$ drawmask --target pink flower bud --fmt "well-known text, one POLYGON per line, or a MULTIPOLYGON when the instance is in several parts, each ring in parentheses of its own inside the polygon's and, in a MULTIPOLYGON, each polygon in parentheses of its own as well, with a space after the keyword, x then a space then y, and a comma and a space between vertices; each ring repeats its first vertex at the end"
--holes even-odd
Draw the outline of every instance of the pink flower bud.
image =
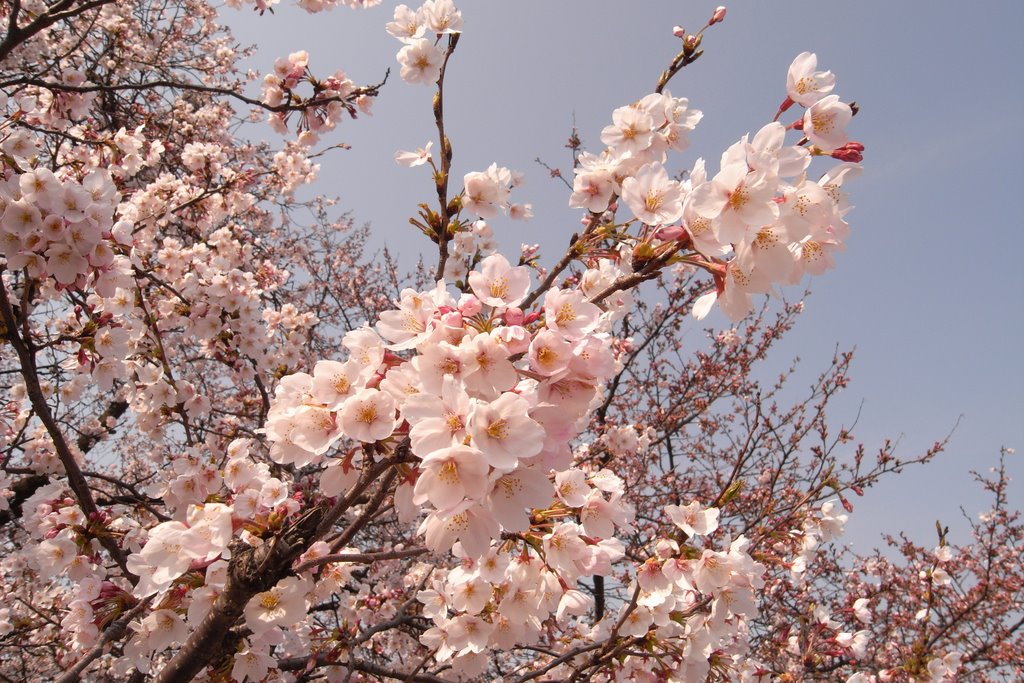
POLYGON ((443 324, 450 327, 462 327, 463 323, 462 314, 457 311, 443 314, 442 319, 443 324))
POLYGON ((521 308, 511 307, 504 312, 504 320, 507 325, 522 325, 524 318, 524 313, 521 308))
POLYGON ((727 12, 726 6, 720 6, 716 8, 708 25, 712 25, 723 22, 727 12))
POLYGON ((675 240, 682 236, 685 232, 684 228, 680 225, 676 225, 672 226, 662 226, 657 229, 652 236, 655 239, 665 241, 670 241, 675 240))
POLYGON ((842 161, 855 162, 861 162, 863 158, 864 145, 858 142, 850 142, 831 152, 832 157, 842 161))
POLYGON ((684 38, 686 33, 684 28, 680 26, 674 26, 673 31, 673 35, 679 38, 684 38))
POLYGON ((100 587, 99 599, 108 599, 118 594, 125 593, 122 589, 110 581, 103 580, 100 587))
POLYGON ((458 305, 460 313, 467 318, 475 315, 480 312, 482 308, 482 304, 476 296, 467 293, 462 295, 458 305))

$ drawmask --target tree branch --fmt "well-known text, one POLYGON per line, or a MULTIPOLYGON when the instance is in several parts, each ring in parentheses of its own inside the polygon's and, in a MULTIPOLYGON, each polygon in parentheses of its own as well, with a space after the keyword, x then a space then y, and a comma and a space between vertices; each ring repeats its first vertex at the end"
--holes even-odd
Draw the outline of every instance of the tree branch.
MULTIPOLYGON (((25 382, 26 392, 37 416, 44 426, 53 443, 57 455, 65 471, 69 486, 87 519, 100 519, 100 512, 92 496, 87 482, 70 448, 62 430, 55 419, 40 385, 31 338, 22 339, 18 331, 18 324, 9 300, 5 286, 0 281, 0 313, 6 329, 6 337, 18 355, 21 374, 25 382)), ((125 554, 113 537, 101 532, 97 538, 124 574, 134 585, 139 579, 127 569, 125 554)))

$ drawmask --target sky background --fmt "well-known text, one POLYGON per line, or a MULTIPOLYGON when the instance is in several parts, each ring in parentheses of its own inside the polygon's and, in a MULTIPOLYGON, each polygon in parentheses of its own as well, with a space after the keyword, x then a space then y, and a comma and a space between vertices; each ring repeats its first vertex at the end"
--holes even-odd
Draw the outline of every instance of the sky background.
MULTIPOLYGON (((948 451, 927 467, 909 469, 858 498, 844 538, 861 551, 878 544, 880 532, 904 530, 917 542, 933 544, 936 518, 953 527, 953 541, 967 540, 960 507, 973 517, 990 505, 968 473, 997 465, 1000 446, 1024 448, 1024 361, 1021 353, 1024 301, 1024 181, 1020 149, 1024 127, 1024 6, 1023 2, 830 2, 730 2, 726 22, 707 31, 703 57, 674 78, 669 89, 705 113, 687 152, 670 157, 670 171, 682 170, 703 155, 716 172, 721 152, 746 132, 755 132, 771 119, 784 96, 786 70, 797 53, 809 50, 838 77, 836 93, 862 107, 848 130, 867 146, 863 175, 847 187, 856 209, 847 217, 853 232, 836 270, 812 281, 805 314, 759 372, 769 378, 801 356, 796 388, 808 387, 837 348, 856 348, 851 385, 834 404, 834 425, 849 424, 861 410, 854 436, 872 451, 887 437, 900 440, 898 454, 910 458, 953 431, 948 451)), ((614 110, 651 92, 660 73, 680 47, 673 25, 696 30, 706 22, 718 2, 566 0, 461 0, 465 29, 446 78, 446 124, 454 149, 453 178, 496 163, 527 173, 527 182, 511 199, 533 203, 535 218, 526 223, 500 219, 492 222, 505 254, 517 255, 520 243, 540 243, 549 265, 559 256, 581 215, 567 207, 568 191, 533 160, 538 157, 570 174, 571 158, 564 146, 574 122, 587 148, 600 152, 599 134, 614 110)), ((312 16, 288 5, 275 8, 275 16, 225 9, 221 17, 242 44, 259 45, 248 66, 267 73, 275 58, 305 48, 313 74, 324 77, 340 67, 357 83, 378 83, 388 67, 393 72, 370 117, 344 123, 323 142, 353 145, 323 158, 316 192, 336 196, 355 221, 372 225, 374 247, 388 245, 408 267, 433 246, 407 223, 418 203, 434 197, 428 170, 398 168, 392 153, 419 148, 436 135, 430 110, 432 88, 402 83, 395 56, 401 45, 383 31, 395 3, 360 12, 342 8, 312 16)), ((1012 504, 1024 503, 1024 453, 1009 458, 1012 504)))

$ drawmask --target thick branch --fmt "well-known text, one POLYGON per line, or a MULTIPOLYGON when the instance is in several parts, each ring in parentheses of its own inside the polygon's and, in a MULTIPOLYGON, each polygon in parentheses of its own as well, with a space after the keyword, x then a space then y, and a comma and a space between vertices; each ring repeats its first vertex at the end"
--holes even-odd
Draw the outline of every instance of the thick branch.
POLYGON ((6 59, 14 49, 41 31, 59 21, 77 16, 91 9, 97 8, 109 3, 114 0, 93 0, 74 7, 76 0, 61 0, 31 22, 23 27, 16 26, 17 11, 13 10, 8 26, 8 31, 0 45, 0 61, 6 59))
MULTIPOLYGON (((69 485, 82 511, 88 519, 99 518, 99 511, 92 496, 87 482, 69 446, 64 434, 53 415, 42 389, 37 372, 35 353, 30 347, 32 342, 29 338, 23 339, 18 331, 18 324, 4 286, 0 282, 0 312, 6 331, 6 337, 19 357, 21 375, 25 381, 26 391, 35 412, 49 434, 57 455, 65 471, 69 485)), ((112 537, 101 532, 97 538, 120 568, 124 576, 134 583, 139 579, 127 569, 125 553, 112 537)))
MULTIPOLYGON (((291 573, 290 566, 298 556, 323 535, 385 470, 391 469, 381 486, 386 491, 395 474, 390 458, 367 472, 347 494, 328 510, 321 504, 310 509, 283 531, 257 548, 253 548, 240 541, 233 543, 225 589, 218 597, 209 613, 190 636, 180 650, 157 676, 154 683, 174 683, 191 680, 206 666, 226 654, 225 641, 249 600, 257 593, 268 590, 280 580, 291 573)), ((358 519, 350 528, 357 530, 358 519)))

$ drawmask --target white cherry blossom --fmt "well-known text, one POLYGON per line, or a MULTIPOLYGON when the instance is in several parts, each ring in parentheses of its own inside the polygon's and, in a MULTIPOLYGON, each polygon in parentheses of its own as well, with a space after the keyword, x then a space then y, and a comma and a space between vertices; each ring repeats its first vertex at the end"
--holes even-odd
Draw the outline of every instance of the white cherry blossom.
POLYGON ((786 88, 788 97, 795 102, 805 107, 809 107, 826 95, 831 92, 835 84, 835 76, 829 71, 816 71, 817 65, 817 57, 814 53, 804 52, 797 56, 791 64, 788 71, 786 88))

